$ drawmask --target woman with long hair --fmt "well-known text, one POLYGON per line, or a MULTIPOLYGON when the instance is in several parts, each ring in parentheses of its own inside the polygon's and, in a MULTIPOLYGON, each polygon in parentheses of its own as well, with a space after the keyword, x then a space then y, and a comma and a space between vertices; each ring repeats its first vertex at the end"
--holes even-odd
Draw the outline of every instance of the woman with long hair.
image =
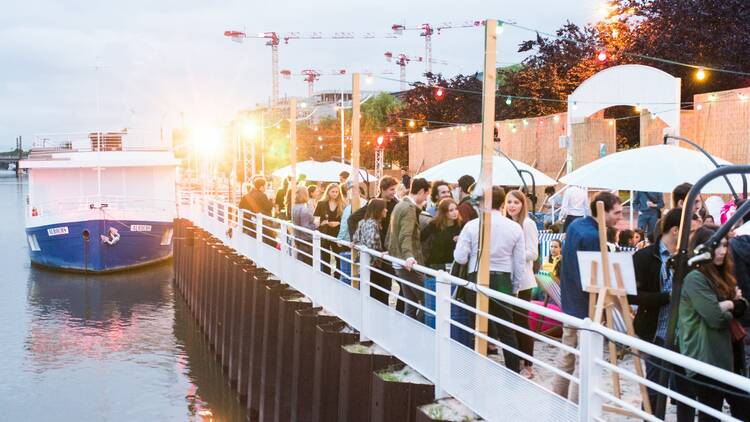
MULTIPOLYGON (((533 266, 539 255, 539 248, 538 231, 535 223, 528 215, 527 199, 524 193, 518 190, 512 190, 506 195, 505 210, 505 216, 522 226, 524 235, 526 254, 526 264, 524 276, 517 295, 521 299, 530 301, 533 288, 537 286, 536 278, 534 273, 533 266)), ((534 350, 534 339, 516 330, 516 335, 520 350, 532 357, 534 350)), ((529 328, 527 314, 524 309, 518 308, 513 317, 515 324, 525 328, 529 328)), ((527 378, 533 378, 534 374, 531 362, 526 361, 521 370, 521 375, 527 378)))
POLYGON ((382 252, 384 249, 380 233, 383 221, 387 213, 386 201, 379 198, 374 198, 368 203, 365 216, 358 224, 352 240, 355 244, 364 246, 371 249, 382 252))
MULTIPOLYGON (((339 228, 343 211, 346 205, 346 201, 341 193, 340 188, 337 184, 332 183, 327 186, 323 195, 323 199, 318 202, 313 216, 320 219, 318 226, 318 230, 323 234, 334 237, 338 237, 339 228)), ((331 253, 338 253, 337 243, 328 239, 323 238, 321 241, 321 270, 325 273, 332 273, 336 276, 339 274, 334 270, 338 267, 339 258, 336 258, 336 266, 331 266, 331 253)))
MULTIPOLYGON (((291 220, 294 225, 312 230, 316 229, 313 214, 308 205, 309 197, 308 189, 304 185, 298 186, 293 196, 294 204, 291 211, 291 220)), ((294 229, 295 247, 297 250, 297 258, 311 266, 312 264, 312 235, 301 230, 294 229)))
MULTIPOLYGON (((684 277, 679 304, 679 341, 680 353, 698 360, 729 371, 738 373, 744 369, 743 330, 735 330, 732 325, 740 325, 738 320, 745 312, 748 305, 736 283, 732 254, 728 252, 728 238, 723 238, 715 249, 711 260, 700 263, 684 277)), ((689 377, 696 381, 695 385, 698 401, 720 411, 725 399, 729 404, 732 416, 745 421, 750 420, 750 399, 740 390, 715 380, 687 371, 689 377)), ((689 250, 694 251, 695 247, 708 241, 715 232, 713 228, 704 226, 697 230, 690 240, 689 250)), ((700 413, 699 420, 717 420, 707 415, 700 413)))
POLYGON ((440 270, 446 270, 446 265, 453 263, 453 252, 456 246, 456 242, 462 227, 461 219, 458 209, 458 204, 451 198, 444 198, 438 202, 435 218, 430 221, 420 233, 420 237, 427 266, 440 270))

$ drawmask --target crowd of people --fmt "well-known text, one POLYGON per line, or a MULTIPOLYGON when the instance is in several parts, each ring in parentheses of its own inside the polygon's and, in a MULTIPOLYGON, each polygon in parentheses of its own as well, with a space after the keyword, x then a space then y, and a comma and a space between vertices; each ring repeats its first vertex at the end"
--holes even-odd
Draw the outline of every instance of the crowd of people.
MULTIPOLYGON (((727 236, 716 249, 712 260, 695 265, 685 277, 680 297, 672 298, 673 259, 676 252, 683 207, 690 206, 690 249, 706 241, 717 229, 700 196, 693 205, 684 203, 692 185, 686 183, 676 187, 671 196, 673 208, 667 210, 662 192, 636 192, 630 208, 638 212, 638 230, 620 230, 624 209, 619 195, 601 191, 592 198, 584 188, 569 186, 561 197, 553 189, 546 191, 549 204, 560 206, 560 214, 544 222, 547 229, 565 234, 549 242, 549 254, 540 260, 539 228, 524 191, 496 186, 492 188, 490 267, 489 285, 491 289, 529 301, 539 297, 538 276, 540 269, 559 284, 561 312, 583 319, 589 317, 589 296, 581 287, 577 251, 600 251, 596 203, 603 203, 609 250, 632 252, 638 293, 628 297, 635 310, 634 326, 636 335, 646 341, 674 349, 687 356, 736 373, 748 375, 745 329, 750 323, 744 292, 750 289, 750 235, 727 236), (671 302, 680 302, 675 345, 666 345, 671 302)), ((401 181, 387 175, 379 180, 377 196, 367 200, 359 210, 352 211, 350 174, 342 172, 339 183, 330 183, 321 191, 320 186, 300 180, 294 193, 286 179, 272 203, 264 193, 265 179, 254 178, 250 192, 242 199, 241 208, 286 219, 296 225, 400 258, 402 265, 375 259, 371 279, 371 296, 387 305, 395 282, 400 292, 395 308, 422 322, 424 295, 424 274, 413 269, 416 264, 461 275, 472 282, 477 280, 480 239, 479 208, 471 196, 475 180, 467 175, 460 178, 455 186, 440 180, 430 182, 404 174, 401 181)), ((719 410, 726 399, 734 416, 750 421, 750 401, 735 388, 678 368, 663 377, 664 367, 658 359, 645 356, 647 379, 668 387, 719 410)), ((505 345, 533 357, 534 339, 502 324, 489 323, 489 335, 505 345)), ((327 238, 321 242, 321 270, 340 278, 342 265, 338 256, 345 249, 327 238)), ((495 317, 527 328, 531 325, 526 312, 491 300, 488 311, 495 317)), ((531 379, 536 375, 532 365, 503 347, 502 352, 506 367, 531 379)), ((312 237, 307 231, 295 230, 295 246, 300 260, 312 265, 312 237)), ((551 388, 560 395, 577 402, 577 386, 559 375, 551 388)), ((577 370, 576 355, 562 350, 556 366, 571 374, 577 370)), ((574 348, 578 347, 578 332, 574 327, 562 326, 562 343, 574 348)), ((678 421, 695 419, 695 410, 685 404, 678 404, 678 421)), ((461 299, 472 306, 475 302, 474 291, 463 289, 461 299)), ((731 203, 722 210, 721 221, 740 205, 731 203)), ((659 395, 649 388, 650 407, 655 408, 659 395)))

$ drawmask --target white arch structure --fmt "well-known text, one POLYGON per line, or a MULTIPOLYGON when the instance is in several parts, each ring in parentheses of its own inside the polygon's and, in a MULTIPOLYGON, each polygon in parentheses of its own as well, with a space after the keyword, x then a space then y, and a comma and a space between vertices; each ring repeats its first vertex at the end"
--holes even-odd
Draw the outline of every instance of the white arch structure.
POLYGON ((595 74, 582 83, 568 98, 567 126, 568 144, 568 172, 572 169, 571 145, 572 131, 572 124, 582 123, 584 119, 601 110, 609 107, 626 105, 633 106, 639 106, 658 116, 670 127, 673 134, 679 135, 680 127, 681 80, 663 71, 649 66, 634 64, 629 64, 610 67, 595 74))

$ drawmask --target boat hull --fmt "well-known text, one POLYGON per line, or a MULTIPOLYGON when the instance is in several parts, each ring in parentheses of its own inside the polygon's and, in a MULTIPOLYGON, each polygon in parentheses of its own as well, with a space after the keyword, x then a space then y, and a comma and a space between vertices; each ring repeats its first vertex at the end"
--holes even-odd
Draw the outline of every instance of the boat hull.
POLYGON ((27 228, 26 232, 30 250, 30 259, 32 264, 60 270, 101 273, 120 271, 151 264, 170 258, 172 254, 172 222, 165 222, 134 220, 113 220, 97 219, 84 221, 68 222, 27 228))

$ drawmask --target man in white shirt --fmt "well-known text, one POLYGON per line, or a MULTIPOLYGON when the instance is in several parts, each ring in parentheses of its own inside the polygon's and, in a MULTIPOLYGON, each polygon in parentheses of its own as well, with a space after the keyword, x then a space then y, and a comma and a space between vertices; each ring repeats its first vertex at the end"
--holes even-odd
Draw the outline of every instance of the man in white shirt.
MULTIPOLYGON (((504 216, 501 211, 505 198, 505 192, 501 187, 495 186, 492 190, 492 204, 490 258, 490 288, 497 291, 511 295, 516 293, 524 277, 525 267, 525 247, 524 236, 521 226, 504 216)), ((454 254, 455 261, 460 264, 468 263, 469 281, 476 281, 478 266, 479 234, 480 228, 479 219, 474 219, 465 224, 459 236, 454 254)), ((516 337, 512 329, 490 321, 489 328, 489 335, 509 347, 518 348, 516 337)), ((502 305, 490 299, 489 310, 490 314, 505 321, 512 322, 513 316, 511 305, 502 305)), ((519 373, 520 358, 513 353, 503 350, 506 367, 519 373)), ((473 291, 467 290, 465 297, 467 304, 471 305, 475 304, 475 295, 473 291)))
POLYGON ((563 195, 561 210, 559 219, 564 220, 563 233, 566 231, 568 226, 576 219, 586 216, 589 205, 588 196, 587 192, 579 186, 570 185, 566 190, 563 195))

